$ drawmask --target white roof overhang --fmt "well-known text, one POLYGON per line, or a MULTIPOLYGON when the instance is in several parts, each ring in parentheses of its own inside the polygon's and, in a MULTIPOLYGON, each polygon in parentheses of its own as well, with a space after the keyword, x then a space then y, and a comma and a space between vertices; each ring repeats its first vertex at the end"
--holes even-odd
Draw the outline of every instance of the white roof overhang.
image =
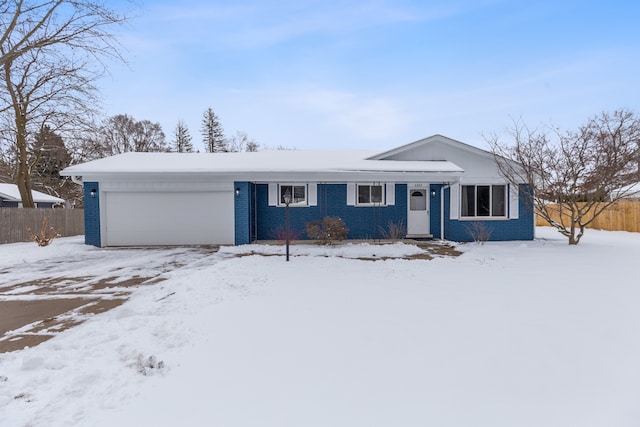
POLYGON ((447 161, 391 161, 367 160, 361 152, 318 152, 296 151, 274 151, 276 152, 203 154, 193 153, 186 154, 170 153, 129 153, 69 167, 59 173, 64 176, 82 176, 84 181, 158 181, 177 180, 181 181, 200 180, 265 182, 281 181, 353 182, 358 181, 382 181, 407 182, 412 181, 435 182, 449 182, 458 180, 465 171, 454 163, 447 161))
MULTIPOLYGON (((14 184, 10 184, 0 183, 0 197, 6 200, 16 202, 21 202, 22 200, 21 196, 19 192, 18 186, 14 184)), ((56 204, 65 202, 66 200, 37 191, 32 189, 32 198, 35 203, 52 203, 56 204)))

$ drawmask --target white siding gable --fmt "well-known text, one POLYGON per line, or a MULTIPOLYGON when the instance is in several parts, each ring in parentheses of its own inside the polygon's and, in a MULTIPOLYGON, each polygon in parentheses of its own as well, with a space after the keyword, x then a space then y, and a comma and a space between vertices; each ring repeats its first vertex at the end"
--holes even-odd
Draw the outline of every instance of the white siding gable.
POLYGON ((462 168, 465 172, 461 179, 461 182, 475 183, 480 182, 489 184, 504 182, 498 167, 492 154, 472 147, 468 149, 466 144, 458 143, 459 145, 453 144, 437 139, 392 155, 385 159, 390 160, 417 161, 440 161, 444 160, 452 162, 462 168))

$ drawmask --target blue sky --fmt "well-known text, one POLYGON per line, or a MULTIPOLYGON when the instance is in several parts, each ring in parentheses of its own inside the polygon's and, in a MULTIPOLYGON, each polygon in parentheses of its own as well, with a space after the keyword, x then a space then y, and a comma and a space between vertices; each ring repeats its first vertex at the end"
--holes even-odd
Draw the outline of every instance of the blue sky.
POLYGON ((591 115, 624 107, 640 113, 640 3, 635 1, 540 1, 460 0, 431 1, 385 0, 339 1, 240 1, 148 0, 132 10, 133 20, 119 32, 129 66, 113 65, 110 76, 100 82, 107 116, 123 113, 160 123, 170 141, 179 118, 187 123, 197 149, 202 149, 200 130, 202 113, 210 107, 217 113, 228 137, 241 130, 264 145, 294 147, 300 149, 389 149, 438 133, 484 148, 484 135, 493 132, 501 133, 519 118, 533 127, 548 124, 572 130, 591 115))

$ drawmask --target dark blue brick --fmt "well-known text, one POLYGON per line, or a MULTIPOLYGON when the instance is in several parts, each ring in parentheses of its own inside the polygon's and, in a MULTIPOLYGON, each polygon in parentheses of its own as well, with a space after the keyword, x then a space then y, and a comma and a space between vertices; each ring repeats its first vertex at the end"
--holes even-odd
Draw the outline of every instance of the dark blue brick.
POLYGON ((99 190, 99 186, 98 182, 84 182, 84 213, 85 235, 85 244, 101 247, 100 221, 99 190), (92 190, 94 191, 95 197, 91 197, 92 190))
POLYGON ((434 238, 441 238, 441 192, 442 184, 430 184, 430 193, 435 191, 435 197, 431 197, 429 194, 430 200, 430 232, 434 238))
MULTIPOLYGON (((317 184, 317 206, 290 208, 290 228, 297 239, 307 239, 305 228, 306 223, 329 216, 341 218, 349 229, 348 239, 377 239, 382 238, 382 230, 387 228, 389 221, 397 222, 402 220, 406 225, 407 207, 406 185, 402 184, 395 185, 395 206, 365 207, 347 206, 347 184, 317 184)), ((257 238, 261 240, 277 239, 281 235, 285 225, 285 207, 268 206, 268 184, 256 184, 257 238)))
POLYGON ((235 230, 235 244, 239 245, 251 243, 251 226, 252 208, 251 203, 254 184, 246 182, 234 182, 234 208, 235 230))
MULTIPOLYGON (((506 220, 463 220, 451 220, 445 222, 445 238, 449 240, 464 242, 474 241, 469 232, 469 227, 471 227, 473 222, 481 223, 491 230, 490 241, 533 240, 535 227, 533 211, 527 201, 527 195, 531 194, 529 186, 522 183, 519 187, 520 196, 519 201, 519 218, 506 220)), ((445 191, 445 217, 449 218, 450 198, 450 192, 447 188, 445 191)))

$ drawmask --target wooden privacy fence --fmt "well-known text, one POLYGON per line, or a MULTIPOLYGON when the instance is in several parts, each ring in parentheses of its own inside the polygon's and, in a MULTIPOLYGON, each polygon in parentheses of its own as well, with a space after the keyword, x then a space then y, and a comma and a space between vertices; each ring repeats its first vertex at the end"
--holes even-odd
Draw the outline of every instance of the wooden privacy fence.
MULTIPOLYGON (((636 200, 621 200, 613 204, 604 210, 587 228, 606 230, 619 231, 640 232, 640 201, 636 200)), ((553 209, 556 205, 551 205, 552 218, 556 221, 560 222, 560 216, 557 208, 553 209)), ((541 226, 545 226, 549 225, 546 220, 536 214, 536 225, 541 226)), ((569 224, 568 217, 565 213, 565 224, 569 224)))
POLYGON ((31 228, 35 234, 40 233, 44 216, 48 217, 48 221, 49 227, 53 227, 61 236, 67 236, 80 235, 84 234, 84 213, 83 209, 58 209, 36 208, 32 209, 18 208, 0 208, 0 244, 29 241, 31 236, 26 227, 31 228))

